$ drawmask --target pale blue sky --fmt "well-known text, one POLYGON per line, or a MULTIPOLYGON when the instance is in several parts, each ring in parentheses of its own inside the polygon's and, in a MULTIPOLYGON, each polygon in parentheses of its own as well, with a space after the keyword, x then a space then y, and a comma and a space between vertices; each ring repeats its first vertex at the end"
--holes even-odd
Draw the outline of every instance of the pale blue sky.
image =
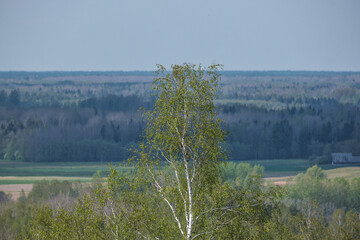
POLYGON ((217 0, 82 0, 0 0, 0 71, 15 70, 37 71, 60 70, 154 70, 157 62, 166 66, 187 62, 208 65, 214 63, 224 64, 224 70, 305 70, 360 71, 360 0, 217 0))

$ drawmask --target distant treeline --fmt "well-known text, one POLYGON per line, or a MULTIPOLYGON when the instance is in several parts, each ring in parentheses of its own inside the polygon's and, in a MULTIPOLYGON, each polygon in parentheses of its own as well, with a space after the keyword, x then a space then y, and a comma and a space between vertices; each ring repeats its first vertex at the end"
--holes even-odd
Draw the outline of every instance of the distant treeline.
MULTIPOLYGON (((154 72, 152 71, 0 71, 0 78, 19 79, 40 79, 50 77, 82 76, 135 76, 133 75, 142 76, 153 76, 154 72)), ((307 77, 320 76, 334 76, 355 75, 359 75, 360 72, 349 72, 327 71, 266 71, 240 71, 224 70, 218 72, 224 76, 268 76, 272 77, 287 76, 307 77)))
MULTIPOLYGON (((0 159, 35 161, 118 161, 125 160, 129 154, 128 149, 137 144, 146 125, 141 116, 140 108, 152 109, 153 103, 153 93, 150 89, 152 72, 0 72, 0 159)), ((350 152, 354 155, 360 155, 360 73, 352 72, 303 72, 281 71, 253 72, 223 71, 219 97, 216 101, 219 118, 226 120, 224 126, 230 133, 227 141, 231 150, 230 159, 235 160, 301 158, 309 158, 315 163, 325 163, 331 161, 331 152, 350 152)))
POLYGON ((305 108, 295 108, 280 110, 267 110, 255 107, 231 104, 227 105, 221 107, 221 116, 226 120, 228 129, 230 133, 229 141, 232 151, 232 158, 235 160, 260 159, 309 158, 317 163, 329 163, 331 160, 331 152, 351 152, 355 155, 360 155, 360 110, 359 106, 324 101, 305 108))
MULTIPOLYGON (((145 101, 141 98, 136 96, 121 96, 109 95, 102 98, 91 98, 80 101, 76 107, 66 108, 39 108, 29 109, 0 107, 0 135, 1 157, 10 160, 43 161, 116 161, 125 160, 129 155, 128 149, 137 143, 146 124, 140 117, 139 107, 144 107, 148 109, 152 107, 152 101, 145 101)), ((231 148, 231 160, 309 158, 316 163, 326 163, 331 161, 331 152, 351 152, 355 155, 360 155, 360 109, 358 105, 344 104, 329 100, 315 101, 309 107, 291 108, 279 110, 270 110, 254 106, 232 103, 224 104, 218 106, 219 117, 226 120, 225 128, 229 131, 228 143, 231 148)))
POLYGON ((133 75, 140 76, 152 76, 154 72, 150 71, 46 71, 36 72, 28 71, 0 71, 0 78, 17 79, 27 79, 25 80, 34 79, 41 79, 51 77, 56 77, 77 76, 135 76, 133 75))
POLYGON ((132 96, 126 97, 109 96, 99 99, 88 99, 80 102, 78 107, 72 108, 37 108, 33 109, 9 108, 0 108, 0 116, 13 116, 10 118, 2 118, 0 121, 0 135, 1 157, 10 160, 23 160, 36 162, 41 161, 119 161, 127 159, 128 155, 128 149, 138 141, 143 129, 144 124, 141 120, 138 111, 139 107, 150 105, 150 103, 143 103, 139 97, 132 96))
POLYGON ((81 108, 92 108, 96 111, 98 109, 110 111, 135 111, 141 109, 139 108, 144 108, 148 109, 152 108, 153 104, 153 101, 144 101, 143 99, 133 95, 131 96, 123 97, 125 96, 108 95, 102 98, 90 98, 79 102, 78 106, 81 108))

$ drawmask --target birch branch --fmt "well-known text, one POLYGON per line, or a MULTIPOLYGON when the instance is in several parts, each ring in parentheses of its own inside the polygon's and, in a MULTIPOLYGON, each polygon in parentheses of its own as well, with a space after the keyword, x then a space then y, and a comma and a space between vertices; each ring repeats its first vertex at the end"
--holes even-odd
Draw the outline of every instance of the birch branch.
POLYGON ((173 216, 175 219, 178 225, 178 227, 182 235, 185 236, 183 230, 182 231, 182 226, 177 216, 174 208, 170 202, 164 195, 162 191, 162 187, 161 186, 156 179, 155 175, 152 172, 148 167, 148 170, 152 177, 154 181, 156 188, 161 196, 170 208, 172 212, 173 216))

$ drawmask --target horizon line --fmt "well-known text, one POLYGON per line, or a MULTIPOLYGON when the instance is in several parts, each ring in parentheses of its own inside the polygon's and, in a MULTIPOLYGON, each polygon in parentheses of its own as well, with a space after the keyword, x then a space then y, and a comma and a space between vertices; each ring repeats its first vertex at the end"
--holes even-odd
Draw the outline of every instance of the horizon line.
MULTIPOLYGON (((128 73, 137 72, 154 72, 157 70, 0 70, 0 73, 50 73, 50 72, 54 73, 69 72, 84 73, 109 72, 115 72, 113 73, 120 72, 128 73)), ((236 70, 232 69, 234 70, 217 70, 220 72, 308 72, 329 73, 360 73, 360 70, 289 70, 291 69, 283 70, 274 70, 276 69, 270 70, 236 70)))

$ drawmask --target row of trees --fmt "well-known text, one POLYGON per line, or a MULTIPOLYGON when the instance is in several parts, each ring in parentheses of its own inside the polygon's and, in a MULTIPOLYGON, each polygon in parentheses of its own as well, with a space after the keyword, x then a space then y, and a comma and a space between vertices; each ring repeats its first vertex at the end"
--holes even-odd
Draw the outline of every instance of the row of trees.
MULTIPOLYGON (((338 104, 320 105, 315 108, 299 109, 288 109, 276 111, 269 111, 255 107, 249 107, 241 105, 232 105, 234 112, 220 115, 228 122, 228 129, 231 134, 229 140, 232 147, 233 155, 233 159, 260 159, 283 158, 307 158, 311 156, 318 157, 318 163, 330 162, 331 158, 330 154, 333 152, 351 152, 355 155, 360 154, 360 110, 358 106, 338 104)), ((223 112, 228 107, 224 105, 223 112)))
MULTIPOLYGON (((43 161, 111 161, 117 162, 128 158, 128 149, 138 141, 143 128, 138 112, 117 113, 101 111, 97 113, 92 109, 38 109, 29 111, 17 110, 11 112, 17 115, 17 119, 11 119, 3 122, 0 126, 0 152, 3 158, 10 160, 43 161)), ((10 111, 6 109, 0 109, 5 115, 10 111)))
MULTIPOLYGON (((120 161, 126 159, 128 155, 128 149, 139 142, 141 133, 146 126, 136 109, 140 106, 152 107, 151 102, 144 102, 135 96, 125 97, 108 96, 100 99, 91 99, 81 102, 81 108, 61 108, 15 109, 0 108, 0 122, 0 152, 2 157, 10 160, 45 161, 120 161)), ((225 129, 231 133, 226 139, 231 149, 230 159, 235 160, 286 158, 309 158, 314 159, 315 163, 325 163, 331 161, 331 152, 351 152, 355 155, 360 155, 360 110, 358 106, 333 103, 329 105, 319 105, 313 108, 299 109, 271 110, 238 104, 231 104, 216 106, 221 118, 225 119, 225 129)))
MULTIPOLYGON (((136 113, 140 106, 151 110, 154 104, 148 80, 153 74, 94 73, 94 77, 89 73, 54 73, 41 73, 39 79, 35 73, 29 73, 29 78, 23 78, 27 73, 14 73, 14 79, 0 80, 0 88, 6 88, 0 91, 0 158, 11 160, 46 161, 119 161, 126 159, 129 154, 128 149, 139 142, 141 131, 145 128, 145 124, 136 113)), ((226 72, 220 83, 222 87, 216 106, 220 117, 225 120, 225 129, 231 133, 226 140, 230 147, 230 159, 235 160, 267 159, 280 158, 310 158, 316 163, 325 163, 331 161, 331 152, 351 152, 355 155, 360 155, 360 112, 358 103, 359 89, 359 76, 355 73, 312 73, 277 72, 257 73, 226 72)), ((11 78, 11 72, 0 76, 11 78)))

